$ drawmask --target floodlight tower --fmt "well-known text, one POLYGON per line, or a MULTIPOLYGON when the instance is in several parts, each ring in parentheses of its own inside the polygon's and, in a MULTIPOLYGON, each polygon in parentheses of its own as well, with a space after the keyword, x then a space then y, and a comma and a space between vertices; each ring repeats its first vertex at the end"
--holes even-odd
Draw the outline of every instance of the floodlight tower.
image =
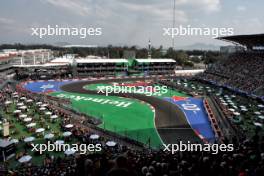
POLYGON ((149 38, 148 49, 148 59, 151 59, 151 42, 149 38))
MULTIPOLYGON (((174 30, 175 26, 175 10, 176 6, 175 8, 176 4, 175 0, 173 0, 173 16, 172 27, 174 30)), ((172 38, 172 46, 173 50, 175 46, 175 41, 173 36, 172 38)))

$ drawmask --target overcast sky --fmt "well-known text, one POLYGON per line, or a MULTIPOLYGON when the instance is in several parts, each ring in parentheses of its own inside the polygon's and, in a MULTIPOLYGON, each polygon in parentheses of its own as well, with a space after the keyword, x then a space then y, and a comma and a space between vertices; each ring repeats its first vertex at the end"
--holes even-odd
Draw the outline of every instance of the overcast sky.
MULTIPOLYGON (((106 45, 110 44, 115 45, 130 45, 146 46, 150 37, 154 46, 163 45, 165 48, 171 46, 171 39, 163 36, 163 27, 172 27, 173 0, 1 0, 0 9, 0 43, 13 43, 17 42, 29 44, 30 43, 44 43, 53 44, 57 42, 67 42, 73 44, 106 45), (31 27, 45 27, 48 25, 58 25, 62 27, 68 26, 71 27, 101 27, 103 34, 100 36, 91 36, 84 39, 77 37, 45 37, 41 40, 35 36, 31 36, 31 27)), ((234 28, 234 34, 246 34, 263 33, 264 29, 264 14, 263 10, 264 4, 264 0, 176 0, 176 22, 175 26, 183 25, 184 26, 190 25, 193 27, 228 27, 234 28)), ((187 36, 183 37, 175 37, 175 47, 179 47, 196 43, 202 43, 220 45, 225 44, 214 39, 210 36, 187 36)))

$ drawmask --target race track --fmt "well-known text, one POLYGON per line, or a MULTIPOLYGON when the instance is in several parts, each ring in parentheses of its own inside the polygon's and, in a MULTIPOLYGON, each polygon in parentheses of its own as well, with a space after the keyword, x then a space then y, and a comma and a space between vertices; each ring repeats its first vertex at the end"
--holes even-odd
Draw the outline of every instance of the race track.
MULTIPOLYGON (((180 140, 184 142, 190 141, 192 143, 202 143, 202 141, 195 133, 187 121, 185 115, 178 106, 167 101, 156 97, 143 95, 144 94, 133 94, 131 93, 127 94, 119 93, 117 94, 109 94, 109 95, 129 98, 136 99, 143 101, 152 105, 155 109, 155 122, 156 128, 162 140, 165 144, 169 144, 178 143, 180 140)), ((89 94, 94 94, 99 95, 96 91, 87 90, 83 88, 85 86, 89 84, 107 83, 112 82, 120 82, 140 80, 146 80, 143 78, 131 78, 127 79, 112 79, 104 80, 84 81, 80 81, 67 84, 61 86, 60 89, 66 92, 76 93, 89 94)), ((105 94, 100 94, 103 95, 105 94)))

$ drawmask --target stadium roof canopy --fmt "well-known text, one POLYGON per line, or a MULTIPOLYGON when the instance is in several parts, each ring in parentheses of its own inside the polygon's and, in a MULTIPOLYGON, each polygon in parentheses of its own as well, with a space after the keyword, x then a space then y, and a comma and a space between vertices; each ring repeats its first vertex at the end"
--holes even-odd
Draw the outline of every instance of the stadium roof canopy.
POLYGON ((71 58, 63 57, 59 57, 57 58, 56 58, 50 61, 52 63, 72 63, 73 61, 73 59, 71 58))
POLYGON ((175 60, 171 59, 135 59, 137 62, 142 63, 166 63, 171 62, 172 63, 177 62, 175 60))
POLYGON ((245 46, 249 49, 252 49, 254 47, 263 47, 264 45, 264 34, 253 34, 251 35, 237 35, 233 36, 219 37, 217 39, 230 42, 237 44, 239 44, 245 46))
POLYGON ((95 48, 98 46, 96 45, 65 45, 61 47, 65 48, 95 48))
POLYGON ((124 59, 75 59, 76 63, 128 63, 128 60, 124 59))
POLYGON ((124 59, 107 59, 92 57, 94 58, 75 58, 77 59, 66 57, 59 57, 54 59, 50 62, 53 63, 67 63, 72 64, 73 62, 80 63, 128 63, 128 60, 124 59))
POLYGON ((33 67, 31 68, 44 67, 56 67, 70 65, 67 63, 46 63, 44 64, 29 65, 13 65, 13 67, 26 68, 33 67))

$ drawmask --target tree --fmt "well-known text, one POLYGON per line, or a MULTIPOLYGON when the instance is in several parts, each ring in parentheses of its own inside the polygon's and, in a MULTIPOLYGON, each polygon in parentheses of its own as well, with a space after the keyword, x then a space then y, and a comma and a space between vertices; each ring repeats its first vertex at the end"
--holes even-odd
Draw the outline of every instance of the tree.
POLYGON ((197 56, 192 56, 194 57, 190 57, 190 60, 195 63, 200 63, 201 61, 201 59, 197 56))
POLYGON ((162 56, 162 46, 159 47, 161 48, 157 48, 157 49, 153 47, 151 49, 151 54, 152 58, 161 58, 162 56))
POLYGON ((184 64, 184 66, 190 67, 194 67, 194 63, 190 61, 186 61, 184 64))
POLYGON ((176 60, 179 65, 184 65, 184 62, 185 64, 188 60, 188 55, 183 51, 180 51, 176 52, 176 60))

